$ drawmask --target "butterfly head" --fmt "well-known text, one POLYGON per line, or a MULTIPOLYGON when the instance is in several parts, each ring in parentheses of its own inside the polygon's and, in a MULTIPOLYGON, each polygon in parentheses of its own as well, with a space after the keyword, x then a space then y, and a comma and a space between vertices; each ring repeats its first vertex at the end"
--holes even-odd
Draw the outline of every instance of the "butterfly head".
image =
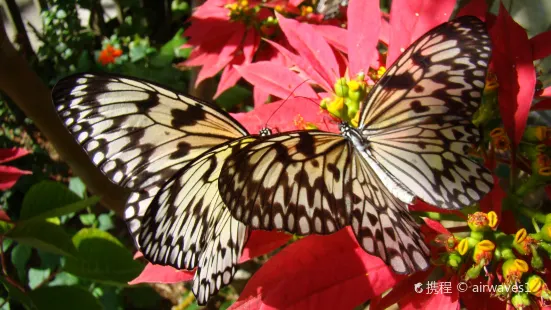
POLYGON ((267 127, 262 128, 259 132, 259 135, 263 137, 272 135, 272 130, 267 127))
POLYGON ((350 133, 351 127, 347 122, 343 122, 339 123, 339 129, 342 135, 344 136, 350 133))

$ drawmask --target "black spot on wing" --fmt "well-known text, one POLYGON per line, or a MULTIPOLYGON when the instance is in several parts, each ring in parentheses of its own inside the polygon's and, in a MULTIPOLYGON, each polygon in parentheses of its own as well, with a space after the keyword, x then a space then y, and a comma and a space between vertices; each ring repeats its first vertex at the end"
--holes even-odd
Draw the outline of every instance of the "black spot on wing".
POLYGON ((186 110, 176 109, 171 110, 171 114, 173 118, 171 125, 176 128, 179 128, 187 126, 195 125, 199 120, 203 120, 206 118, 206 114, 202 107, 197 105, 189 105, 186 110))
POLYGON ((149 98, 140 100, 140 101, 135 104, 138 108, 140 113, 146 113, 151 109, 155 107, 160 104, 160 100, 156 93, 155 94, 149 93, 149 98))
POLYGON ((328 165, 327 163, 327 170, 332 174, 334 179, 335 179, 335 182, 339 182, 340 180, 340 171, 338 167, 333 163, 329 163, 328 165))
POLYGON ((428 68, 431 64, 431 62, 429 61, 427 56, 423 56, 421 53, 421 50, 413 53, 412 52, 411 58, 410 58, 414 64, 419 66, 423 68, 428 68))
POLYGON ((385 89, 389 90, 396 89, 403 89, 408 90, 413 88, 417 84, 412 75, 406 72, 406 73, 398 75, 386 75, 379 81, 378 85, 384 85, 385 89))
POLYGON ((419 100, 414 100, 416 101, 411 102, 410 106, 413 111, 417 113, 422 113, 427 112, 431 109, 427 106, 423 106, 419 100))
POLYGON ((302 153, 306 156, 313 156, 315 153, 315 142, 313 136, 311 135, 307 132, 300 132, 298 134, 299 136, 299 140, 296 146, 298 152, 302 153))
POLYGON ((191 146, 189 143, 183 142, 179 142, 177 146, 177 150, 170 155, 170 159, 173 159, 182 158, 189 154, 190 150, 191 150, 191 146))

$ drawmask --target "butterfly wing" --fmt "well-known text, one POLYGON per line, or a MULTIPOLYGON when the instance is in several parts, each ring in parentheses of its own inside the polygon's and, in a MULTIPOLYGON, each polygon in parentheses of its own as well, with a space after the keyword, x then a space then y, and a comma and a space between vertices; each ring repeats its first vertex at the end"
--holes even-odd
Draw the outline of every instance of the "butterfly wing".
POLYGON ((359 130, 370 143, 369 147, 375 160, 408 189, 427 202, 441 207, 453 209, 470 204, 481 199, 492 188, 493 179, 489 171, 468 157, 467 152, 471 145, 478 142, 480 134, 470 120, 478 108, 484 87, 487 68, 490 59, 491 45, 484 23, 472 16, 465 16, 438 26, 421 37, 400 56, 370 92, 361 111, 359 130))
POLYGON ((248 235, 246 226, 232 218, 221 199, 218 190, 218 177, 224 161, 231 153, 234 146, 240 146, 255 138, 245 138, 220 145, 191 161, 163 185, 145 213, 139 240, 144 256, 149 260, 158 264, 174 266, 179 269, 197 269, 192 288, 199 304, 203 304, 223 286, 227 285, 232 279, 248 235))
POLYGON ((106 75, 86 74, 70 76, 57 83, 53 90, 52 97, 62 121, 99 169, 114 183, 135 191, 129 198, 125 212, 125 216, 132 234, 136 238, 141 226, 141 218, 145 212, 149 203, 163 183, 188 162, 212 147, 230 140, 247 135, 246 130, 225 112, 213 105, 172 91, 152 83, 126 77, 106 75))
POLYGON ((341 9, 341 5, 343 7, 348 6, 348 0, 319 0, 316 6, 316 13, 324 15, 324 19, 329 19, 337 17, 337 15, 339 15, 341 9))
POLYGON ((315 131, 300 131, 280 134, 253 142, 236 151, 226 160, 220 176, 219 186, 222 199, 236 219, 254 228, 269 230, 276 229, 300 235, 333 233, 347 225, 351 225, 361 246, 368 252, 380 257, 398 273, 407 273, 428 268, 427 247, 422 243, 418 226, 408 213, 406 205, 393 197, 377 178, 373 171, 351 144, 340 135, 315 131))
POLYGON ((223 111, 212 104, 179 94, 151 83, 130 78, 104 75, 86 74, 71 76, 62 80, 54 87, 52 95, 60 116, 66 126, 95 164, 114 183, 138 191, 162 183, 189 161, 214 146, 248 134, 246 130, 237 122, 223 111))
POLYGON ((220 165, 227 154, 220 149, 212 148, 245 136, 247 132, 232 118, 214 105, 185 96, 151 83, 124 77, 87 74, 69 77, 59 82, 53 90, 53 99, 57 106, 61 119, 92 160, 113 183, 129 188, 133 191, 129 197, 125 211, 125 218, 137 246, 152 263, 188 269, 197 268, 193 290, 199 303, 204 303, 232 278, 247 235, 245 227, 233 219, 220 201, 216 187, 211 191, 205 191, 217 177, 214 171, 205 171, 204 167, 220 165), (182 190, 196 190, 188 194, 195 200, 176 203, 174 195, 182 191, 178 188, 189 178, 199 180, 193 188, 186 187, 182 190))

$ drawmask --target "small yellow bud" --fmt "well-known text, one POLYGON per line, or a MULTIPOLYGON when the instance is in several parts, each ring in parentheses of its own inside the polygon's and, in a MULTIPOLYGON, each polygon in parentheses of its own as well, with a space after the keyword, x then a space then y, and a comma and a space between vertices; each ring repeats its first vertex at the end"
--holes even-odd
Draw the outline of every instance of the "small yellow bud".
POLYGON ((461 255, 465 255, 467 252, 469 248, 469 244, 467 239, 462 239, 456 247, 456 249, 461 255))
POLYGON ((515 239, 514 239, 516 243, 521 243, 525 240, 527 236, 527 232, 525 228, 520 228, 522 229, 518 230, 515 236, 515 239))
POLYGON ((488 220, 488 225, 493 229, 495 229, 497 226, 498 222, 498 218, 497 214, 493 211, 491 211, 487 214, 488 220))
POLYGON ((360 87, 360 83, 359 85, 358 81, 354 80, 351 80, 347 82, 349 89, 352 91, 357 91, 360 87))

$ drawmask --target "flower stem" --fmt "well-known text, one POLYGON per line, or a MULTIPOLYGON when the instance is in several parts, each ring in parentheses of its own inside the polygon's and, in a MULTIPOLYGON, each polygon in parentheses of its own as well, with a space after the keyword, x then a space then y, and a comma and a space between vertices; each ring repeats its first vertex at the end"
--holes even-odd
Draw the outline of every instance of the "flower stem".
POLYGON ((463 221, 465 220, 461 218, 456 215, 452 214, 446 214, 435 212, 421 212, 415 211, 411 213, 413 213, 417 215, 422 217, 426 217, 433 220, 441 221, 445 220, 450 221, 463 221))

